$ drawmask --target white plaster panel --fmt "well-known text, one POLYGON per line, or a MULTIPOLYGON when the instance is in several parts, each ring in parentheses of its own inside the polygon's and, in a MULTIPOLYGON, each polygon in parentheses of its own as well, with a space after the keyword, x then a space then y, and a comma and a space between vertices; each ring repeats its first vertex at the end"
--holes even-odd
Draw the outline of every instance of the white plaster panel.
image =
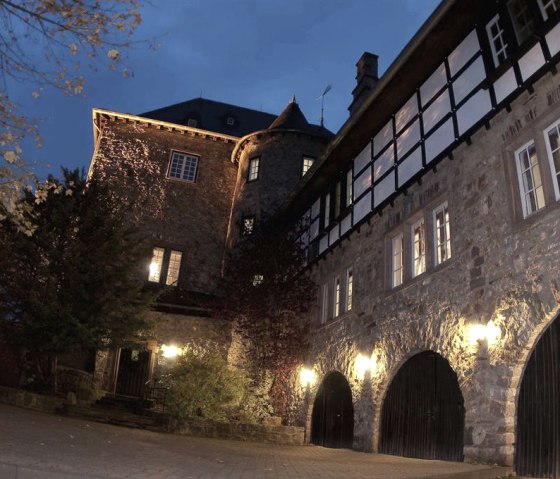
POLYGON ((395 192, 395 172, 394 170, 379 183, 374 186, 374 206, 377 206, 395 192))
POLYGON ((368 167, 361 175, 354 180, 353 190, 354 198, 358 197, 366 190, 371 186, 372 182, 372 172, 371 167, 368 167))
POLYGON ((457 116, 459 131, 460 136, 467 131, 472 126, 492 109, 491 102, 488 90, 481 89, 466 102, 457 112, 457 116))
POLYGON ((522 77, 524 81, 533 75, 539 69, 545 64, 545 60, 543 52, 541 46, 537 43, 534 47, 529 50, 519 61, 519 65, 522 77))
POLYGON ((397 133, 418 114, 418 106, 416 94, 413 94, 412 96, 398 112, 395 117, 395 125, 397 133))
POLYGON ((448 58, 448 61, 451 75, 453 76, 477 53, 480 49, 476 30, 473 30, 455 49, 448 58))
POLYGON ((451 107, 449 95, 447 88, 430 106, 423 114, 424 132, 427 133, 432 130, 436 123, 440 121, 445 115, 451 111, 451 107))
POLYGON ((398 169, 398 183, 399 187, 401 186, 413 176, 422 169, 422 152, 420 146, 418 146, 403 162, 399 164, 398 169))
POLYGON ((371 190, 363 198, 358 201, 354 207, 354 224, 356 224, 363 218, 372 210, 371 203, 371 190))
POLYGON ((323 253, 328 247, 328 242, 329 238, 328 235, 326 235, 322 237, 319 242, 319 254, 323 253))
POLYGON ((459 103, 486 78, 486 73, 483 62, 482 57, 480 57, 472 63, 453 83, 453 88, 455 103, 459 103))
POLYGON ((382 149, 393 139, 393 135, 392 120, 388 120, 390 121, 384 126, 382 130, 377 133, 374 138, 374 155, 377 156, 382 149))
POLYGON ((319 224, 320 222, 318 218, 312 222, 309 229, 311 239, 315 239, 318 236, 319 232, 319 224))
POLYGON ((430 162, 449 145, 455 140, 454 134, 452 118, 450 118, 428 137, 425 143, 426 159, 426 163, 430 162))
POLYGON ((551 55, 554 55, 560 51, 560 24, 557 24, 551 31, 546 34, 545 38, 551 55))
POLYGON ((408 127, 397 139, 397 158, 399 159, 405 155, 410 149, 420 141, 420 134, 419 121, 417 120, 408 127))
POLYGON ((499 104, 502 101, 518 87, 517 82, 513 68, 510 68, 499 78, 495 81, 494 85, 494 89, 497 103, 499 104))
POLYGON ((394 165, 394 149, 392 144, 381 156, 374 161, 374 182, 394 165))
POLYGON ((340 232, 341 236, 351 229, 352 223, 352 216, 353 215, 349 214, 341 220, 340 225, 340 232))
POLYGON ((445 67, 443 62, 436 70, 420 88, 420 92, 422 105, 426 105, 435 95, 445 85, 447 80, 446 76, 445 67))
POLYGON ((330 230, 328 235, 329 239, 329 246, 331 246, 337 242, 339 238, 339 229, 338 224, 330 230))
POLYGON ((367 164, 371 162, 372 158, 372 151, 371 142, 368 142, 364 149, 358 154, 354 160, 354 171, 357 172, 361 171, 367 164))
POLYGON ((320 198, 313 203, 311 210, 311 219, 313 219, 317 218, 320 214, 320 198))

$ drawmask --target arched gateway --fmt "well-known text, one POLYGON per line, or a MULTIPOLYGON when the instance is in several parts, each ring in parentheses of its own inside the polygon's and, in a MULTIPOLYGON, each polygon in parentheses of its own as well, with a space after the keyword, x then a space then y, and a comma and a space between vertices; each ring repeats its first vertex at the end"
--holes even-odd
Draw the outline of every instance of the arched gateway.
POLYGON ((557 317, 540 338, 531 354, 522 378, 517 409, 517 430, 515 464, 515 471, 517 475, 535 477, 560 478, 560 317, 557 317))
POLYGON ((318 391, 313 406, 311 440, 313 444, 334 448, 352 448, 353 434, 354 414, 351 390, 345 377, 340 372, 332 372, 325 378, 318 391))
POLYGON ((446 360, 435 352, 427 351, 416 355, 408 360, 400 369, 390 385, 384 401, 382 410, 379 452, 409 457, 457 461, 463 461, 464 403, 456 375, 446 360))

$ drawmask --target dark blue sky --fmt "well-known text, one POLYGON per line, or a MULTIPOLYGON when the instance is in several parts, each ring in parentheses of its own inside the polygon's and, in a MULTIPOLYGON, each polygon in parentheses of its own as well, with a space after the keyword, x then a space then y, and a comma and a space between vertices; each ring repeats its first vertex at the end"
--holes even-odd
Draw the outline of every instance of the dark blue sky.
POLYGON ((321 103, 317 98, 330 83, 333 89, 325 97, 325 126, 336 132, 348 117, 347 108, 351 101, 351 92, 355 84, 356 62, 365 50, 378 54, 380 75, 387 68, 438 4, 436 0, 153 0, 142 9, 143 22, 135 36, 137 40, 157 38, 161 46, 155 52, 140 44, 129 50, 126 65, 134 74, 127 78, 103 68, 96 72, 86 71, 85 97, 65 97, 62 93, 46 88, 36 100, 31 95, 37 88, 31 85, 9 85, 9 94, 20 103, 23 113, 39 120, 44 143, 42 149, 27 148, 23 155, 37 163, 36 171, 41 177, 50 172, 58 176, 60 166, 89 166, 92 152, 91 110, 95 107, 121 112, 136 114, 199 96, 277 114, 281 112, 294 93, 308 121, 319 123, 321 103))

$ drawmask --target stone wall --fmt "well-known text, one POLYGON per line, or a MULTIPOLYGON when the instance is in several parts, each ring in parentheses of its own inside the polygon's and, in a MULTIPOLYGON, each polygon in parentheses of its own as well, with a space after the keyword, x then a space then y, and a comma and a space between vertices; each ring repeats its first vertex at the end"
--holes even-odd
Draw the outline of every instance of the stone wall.
POLYGON ((351 385, 355 410, 354 449, 377 450, 380 421, 384 396, 391 381, 405 361, 421 351, 432 350, 444 357, 456 373, 465 403, 465 459, 512 464, 515 438, 515 411, 518 389, 524 365, 539 335, 556 316, 559 310, 560 258, 560 211, 554 195, 542 130, 560 117, 559 78, 549 73, 534 85, 534 92, 525 92, 511 104, 511 112, 504 110, 453 152, 453 159, 447 158, 389 206, 361 226, 337 247, 314 264, 310 271, 317 284, 332 283, 334 277, 352 266, 354 282, 353 309, 323 325, 319 325, 319 301, 312 318, 316 325, 310 354, 318 379, 306 404, 299 394, 294 400, 302 416, 310 413, 313 397, 326 373, 336 370, 344 374, 351 385), (424 213, 426 219, 427 236, 431 234, 430 213, 445 200, 449 203, 452 250, 452 258, 435 267, 433 247, 428 249, 427 272, 415 278, 406 277, 402 286, 392 289, 390 285, 390 236, 401 228, 406 234, 413 221, 424 213), (514 151, 531 140, 535 140, 546 200, 546 207, 524 220, 522 215, 514 151), (468 328, 469 324, 490 320, 500 327, 502 334, 496 345, 488 347, 469 341, 468 328), (360 352, 368 355, 373 352, 378 360, 378 369, 369 381, 359 380, 354 360, 360 352))

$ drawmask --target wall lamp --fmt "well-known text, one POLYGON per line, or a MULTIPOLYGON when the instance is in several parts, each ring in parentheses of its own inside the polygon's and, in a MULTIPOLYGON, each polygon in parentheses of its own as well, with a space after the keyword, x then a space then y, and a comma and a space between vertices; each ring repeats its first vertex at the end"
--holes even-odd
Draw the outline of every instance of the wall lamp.
POLYGON ((468 327, 468 336, 469 344, 473 346, 483 341, 487 342, 490 347, 494 345, 501 339, 502 333, 502 329, 491 320, 486 325, 478 323, 474 324, 470 324, 468 327))

